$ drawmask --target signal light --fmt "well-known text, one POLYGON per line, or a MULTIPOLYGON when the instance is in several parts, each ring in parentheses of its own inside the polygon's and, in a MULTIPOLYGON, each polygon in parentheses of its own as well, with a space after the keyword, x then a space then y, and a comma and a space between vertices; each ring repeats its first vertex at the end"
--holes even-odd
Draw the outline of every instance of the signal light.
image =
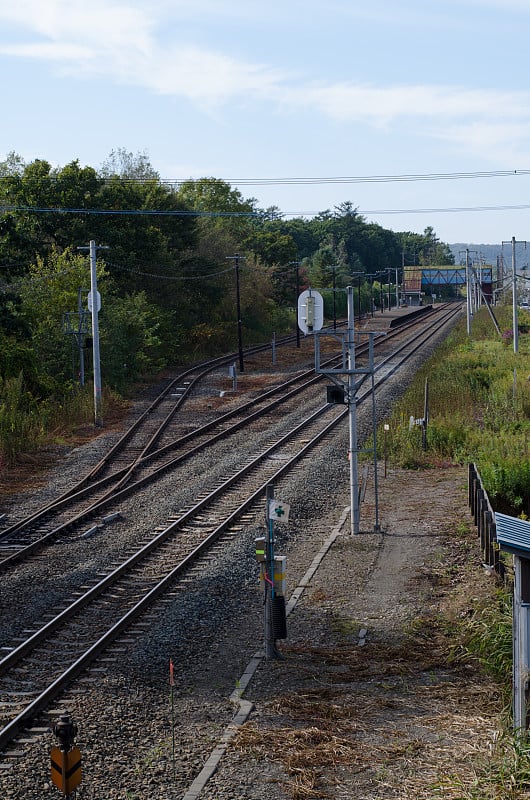
POLYGON ((327 403, 332 404, 345 404, 346 400, 345 395, 345 388, 334 385, 326 386, 327 398, 327 403))

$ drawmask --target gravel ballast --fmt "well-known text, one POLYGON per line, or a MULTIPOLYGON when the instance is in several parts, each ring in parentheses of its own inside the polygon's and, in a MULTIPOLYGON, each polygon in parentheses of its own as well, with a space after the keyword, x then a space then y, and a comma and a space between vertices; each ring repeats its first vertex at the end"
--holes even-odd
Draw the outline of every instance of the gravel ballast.
MULTIPOLYGON (((330 684, 329 664, 315 664, 320 648, 360 646, 359 632, 366 630, 361 652, 368 653, 381 642, 388 648, 388 637, 399 640, 416 618, 442 602, 428 580, 420 582, 420 598, 415 577, 427 574, 445 555, 447 530, 469 520, 465 503, 465 474, 453 468, 424 476, 391 471, 381 483, 381 533, 373 533, 374 499, 369 487, 362 509, 363 533, 352 538, 349 525, 349 474, 346 426, 332 437, 317 460, 306 459, 295 472, 276 489, 276 495, 292 505, 289 525, 278 525, 276 552, 287 555, 288 597, 298 585, 333 530, 337 535, 288 620, 288 639, 280 646, 284 658, 279 662, 255 661, 263 644, 263 605, 254 553, 254 537, 263 534, 264 509, 257 509, 254 518, 186 593, 179 592, 156 607, 145 623, 142 635, 129 635, 108 654, 108 660, 79 680, 55 710, 67 710, 79 726, 78 744, 83 755, 83 782, 77 793, 78 800, 108 798, 187 798, 205 763, 226 735, 238 709, 239 681, 250 662, 257 668, 242 698, 254 706, 248 725, 268 735, 282 720, 293 731, 301 724, 281 711, 282 698, 299 695, 322 680, 330 684), (169 659, 174 663, 175 686, 172 693, 169 686, 169 659)), ((33 585, 44 584, 59 599, 142 536, 144 525, 157 524, 189 501, 187 485, 174 485, 170 476, 161 482, 154 497, 132 499, 122 520, 90 539, 76 541, 68 557, 79 564, 75 580, 67 569, 61 574, 55 562, 40 567, 37 575, 22 566, 2 587, 3 606, 0 639, 5 644, 36 616, 33 585), (6 612, 11 597, 22 600, 22 611, 14 622, 6 612)), ((266 752, 235 733, 217 768, 200 793, 201 798, 284 800, 293 796, 293 775, 283 756, 284 738, 266 752)), ((0 796, 35 800, 58 795, 49 778, 49 751, 54 742, 51 733, 26 746, 15 767, 0 771, 0 796)), ((113 438, 106 434, 71 453, 41 491, 27 496, 28 506, 68 484, 69 476, 86 472, 113 438)), ((340 791, 329 796, 348 798, 420 797, 428 795, 399 794, 393 778, 386 789, 369 765, 360 766, 364 783, 356 785, 356 767, 344 767, 340 791)), ((214 479, 230 467, 238 453, 233 446, 193 468, 214 479)), ((380 418, 405 385, 403 378, 386 389, 378 404, 380 418)), ((324 765, 315 797, 324 797, 338 775, 324 765)), ((360 437, 370 435, 369 411, 360 414, 360 437)), ((347 682, 355 698, 351 676, 347 682)))

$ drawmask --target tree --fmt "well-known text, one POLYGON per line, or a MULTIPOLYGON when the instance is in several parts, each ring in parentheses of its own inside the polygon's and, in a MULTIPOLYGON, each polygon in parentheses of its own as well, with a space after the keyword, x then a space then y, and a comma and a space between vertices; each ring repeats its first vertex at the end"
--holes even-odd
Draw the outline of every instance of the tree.
POLYGON ((106 312, 101 314, 101 349, 102 379, 106 384, 122 393, 135 382, 150 375, 154 375, 167 364, 164 342, 164 327, 168 320, 158 307, 149 302, 145 293, 141 292, 123 297, 110 297, 106 312))
MULTIPOLYGON (((20 288, 21 306, 21 314, 31 333, 31 342, 41 374, 46 376, 50 392, 55 391, 63 391, 73 378, 72 369, 72 337, 66 334, 63 325, 64 315, 70 312, 77 313, 79 290, 87 293, 90 287, 90 273, 87 257, 69 249, 62 252, 54 248, 47 258, 38 257, 30 267, 28 276, 22 280, 20 288)), ((109 275, 101 262, 98 266, 98 284, 104 294, 109 275)))
POLYGON ((123 179, 133 180, 139 182, 147 180, 152 181, 159 181, 160 177, 151 164, 148 155, 145 151, 140 153, 133 154, 124 148, 119 148, 116 150, 112 150, 108 157, 103 163, 98 173, 104 178, 109 178, 118 176, 123 179))
POLYGON ((449 266, 454 264, 454 257, 448 245, 440 241, 436 235, 432 227, 428 226, 422 234, 407 232, 397 233, 402 253, 402 258, 405 266, 416 265, 426 265, 449 266))

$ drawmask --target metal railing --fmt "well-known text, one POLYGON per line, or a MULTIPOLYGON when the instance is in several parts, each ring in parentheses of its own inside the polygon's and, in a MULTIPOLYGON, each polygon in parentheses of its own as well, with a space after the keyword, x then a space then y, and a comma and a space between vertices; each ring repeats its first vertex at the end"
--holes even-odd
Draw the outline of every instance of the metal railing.
POLYGON ((481 478, 475 463, 468 463, 468 501, 480 541, 481 551, 485 565, 496 573, 499 577, 504 578, 505 572, 505 566, 502 561, 496 535, 495 515, 486 492, 483 486, 481 478))

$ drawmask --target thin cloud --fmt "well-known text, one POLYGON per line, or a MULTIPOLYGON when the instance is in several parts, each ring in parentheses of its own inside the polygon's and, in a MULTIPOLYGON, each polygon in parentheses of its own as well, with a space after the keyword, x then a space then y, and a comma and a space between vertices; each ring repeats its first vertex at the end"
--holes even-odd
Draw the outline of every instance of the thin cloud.
MULTIPOLYGON (((412 85, 384 86, 364 85, 353 80, 315 84, 306 78, 282 71, 269 64, 253 63, 190 42, 180 28, 175 27, 175 40, 169 45, 162 45, 156 35, 164 36, 164 21, 191 14, 189 3, 163 0, 154 5, 96 0, 88 4, 83 0, 19 0, 0 0, 0 18, 18 32, 18 42, 0 43, 0 55, 49 62, 71 76, 99 76, 119 84, 135 85, 154 93, 183 98, 210 114, 234 102, 251 105, 257 100, 264 102, 269 113, 293 114, 303 110, 345 124, 359 123, 385 128, 407 120, 417 124, 420 135, 443 139, 461 145, 465 151, 478 136, 484 150, 496 151, 505 144, 510 146, 527 136, 530 119, 530 93, 447 86, 412 85), (501 108, 505 125, 494 127, 489 125, 492 109, 501 108), (20 31, 29 32, 34 41, 20 41, 20 31)), ((244 11, 238 2, 220 5, 235 15, 244 11)), ((494 5, 498 0, 464 0, 470 5, 494 5)), ((198 0, 201 7, 212 7, 211 0, 198 0)), ((511 0, 513 8, 522 5, 518 0, 511 0)), ((386 4, 376 4, 380 11, 386 4)))
POLYGON ((81 45, 62 43, 35 43, 31 44, 24 44, 13 46, 0 47, 0 54, 21 58, 49 61, 62 62, 83 61, 94 57, 94 51, 88 47, 81 45))
POLYGON ((528 119, 517 123, 509 122, 499 122, 484 120, 444 126, 430 132, 431 137, 453 145, 460 152, 466 152, 474 156, 482 157, 487 160, 494 160, 498 163, 503 163, 510 167, 514 164, 523 164, 528 163, 530 156, 530 121, 528 119))
POLYGON ((385 87, 365 86, 345 82, 340 84, 330 85, 298 87, 294 90, 289 89, 284 94, 283 100, 286 105, 298 107, 312 107, 339 121, 364 121, 379 125, 385 125, 402 118, 451 120, 457 118, 491 117, 491 109, 502 106, 504 116, 528 120, 530 93, 507 93, 496 90, 477 90, 447 86, 443 87, 426 85, 385 87))
POLYGON ((14 31, 30 32, 38 38, 35 44, 42 38, 55 45, 70 44, 82 44, 93 47, 101 46, 124 47, 132 51, 145 51, 153 44, 154 19, 140 8, 136 8, 130 4, 109 3, 104 0, 93 0, 89 3, 78 0, 47 0, 43 3, 36 0, 18 0, 14 3, 7 0, 0 0, 0 19, 11 26, 14 31))

